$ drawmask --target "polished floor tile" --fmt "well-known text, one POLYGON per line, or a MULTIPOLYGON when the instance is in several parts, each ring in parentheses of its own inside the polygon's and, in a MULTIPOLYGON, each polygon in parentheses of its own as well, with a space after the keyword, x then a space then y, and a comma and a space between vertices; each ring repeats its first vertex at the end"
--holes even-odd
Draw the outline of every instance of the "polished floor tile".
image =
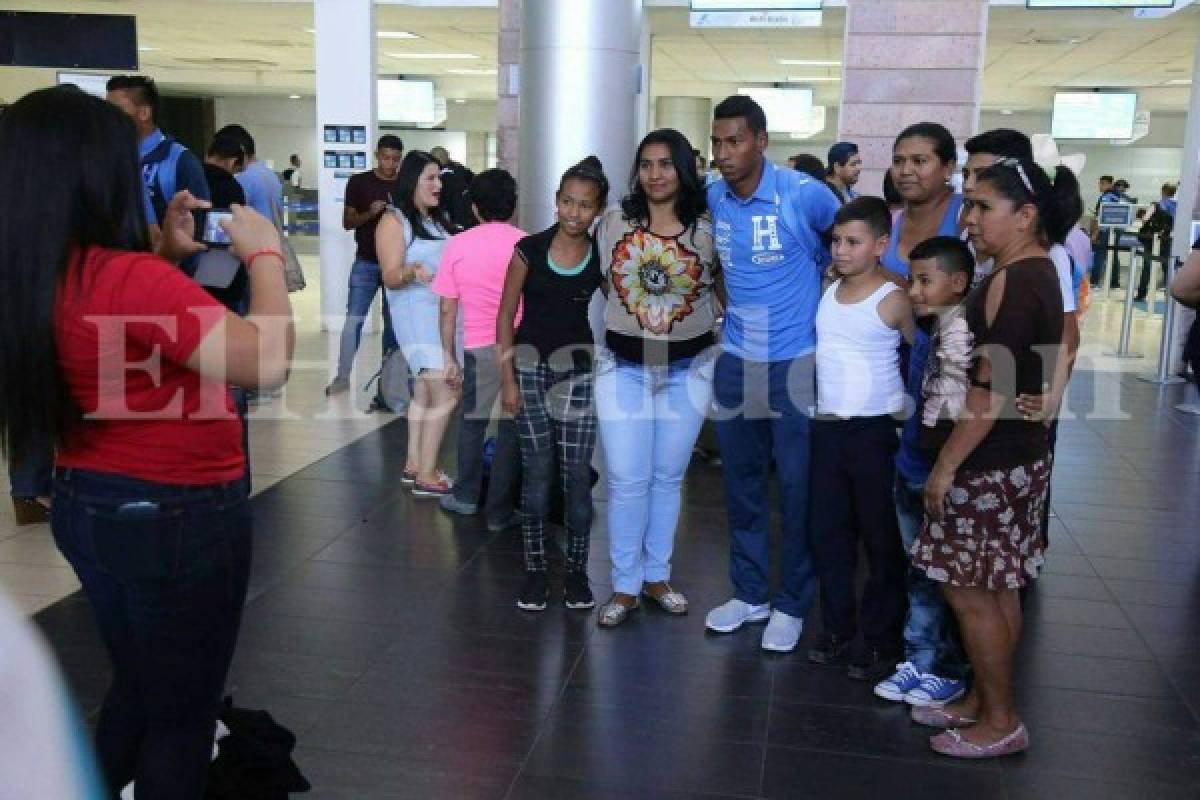
MULTIPOLYGON (((721 470, 695 462, 686 477, 672 582, 691 600, 691 613, 677 619, 646 605, 617 630, 598 630, 594 614, 562 607, 560 532, 551 528, 551 603, 545 613, 523 613, 513 605, 523 579, 519 532, 488 533, 480 517, 454 517, 410 496, 396 482, 404 457, 405 423, 361 414, 358 393, 329 402, 319 391, 327 375, 306 367, 288 394, 257 409, 254 424, 256 557, 248 608, 227 688, 241 706, 266 708, 300 737, 296 758, 321 800, 628 800, 737 800, 901 797, 1024 800, 1195 798, 1200 768, 1200 492, 1179 489, 1184 476, 1200 482, 1200 423, 1171 415, 1172 394, 1133 380, 1078 373, 1069 402, 1076 409, 1104 408, 1108 387, 1119 386, 1127 420, 1091 416, 1064 422, 1060 431, 1048 563, 1025 600, 1026 634, 1016 658, 1016 693, 1034 743, 1030 753, 999 763, 962 763, 936 756, 928 747, 929 730, 912 725, 903 708, 878 699, 839 669, 812 666, 804 655, 820 625, 811 613, 799 651, 785 656, 761 651, 762 625, 721 636, 704 632, 705 612, 730 596, 721 470)), ((44 526, 17 530, 0 509, 0 579, 43 629, 88 720, 93 722, 108 682, 107 662, 87 605, 44 526)), ((611 592, 606 505, 599 493, 589 571, 598 602, 611 592)), ((319 362, 329 343, 313 332, 301 336, 307 357, 319 362)), ((1104 332, 1110 322, 1103 311, 1089 330, 1104 332)), ((360 357, 363 367, 379 357, 375 345, 360 357)))

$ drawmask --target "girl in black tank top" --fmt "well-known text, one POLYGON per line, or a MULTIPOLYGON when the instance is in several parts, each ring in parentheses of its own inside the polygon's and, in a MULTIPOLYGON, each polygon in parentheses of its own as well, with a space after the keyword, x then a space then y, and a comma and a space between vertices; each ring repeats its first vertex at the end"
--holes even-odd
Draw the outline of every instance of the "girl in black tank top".
POLYGON ((516 605, 526 611, 542 611, 547 604, 548 590, 544 527, 554 487, 563 486, 567 546, 564 603, 570 609, 589 609, 595 605, 586 574, 592 517, 591 466, 597 428, 593 397, 592 370, 592 336, 588 318, 590 299, 603 282, 596 245, 589 232, 606 201, 608 184, 598 160, 592 157, 566 171, 556 195, 557 223, 545 231, 518 241, 507 276, 497 322, 497 343, 504 411, 515 415, 523 468, 521 513, 526 579, 516 605), (521 326, 514 331, 514 321, 519 303, 524 303, 521 326))

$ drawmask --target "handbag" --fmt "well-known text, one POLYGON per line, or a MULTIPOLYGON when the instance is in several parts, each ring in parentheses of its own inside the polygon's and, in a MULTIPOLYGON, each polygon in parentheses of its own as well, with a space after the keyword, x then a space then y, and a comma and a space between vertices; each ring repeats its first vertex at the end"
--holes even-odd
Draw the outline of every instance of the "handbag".
POLYGON ((273 203, 272 207, 274 224, 280 236, 281 251, 284 259, 284 273, 286 288, 289 294, 305 289, 307 285, 302 266, 295 251, 286 235, 279 206, 273 203))
POLYGON ((412 393, 411 374, 401 348, 396 347, 384 354, 381 367, 364 387, 364 391, 370 392, 374 384, 376 392, 372 403, 372 410, 385 409, 397 414, 402 414, 406 412, 411 401, 412 393))

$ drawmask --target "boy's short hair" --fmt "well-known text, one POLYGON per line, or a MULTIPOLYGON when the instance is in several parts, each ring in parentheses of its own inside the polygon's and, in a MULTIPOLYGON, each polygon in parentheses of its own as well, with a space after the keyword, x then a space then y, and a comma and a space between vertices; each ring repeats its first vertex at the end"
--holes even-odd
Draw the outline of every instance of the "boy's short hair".
POLYGON ((975 259, 967 243, 956 237, 950 236, 937 236, 926 240, 915 246, 909 256, 910 263, 917 260, 929 260, 934 262, 941 271, 949 275, 964 273, 968 288, 973 281, 975 269, 975 259))
POLYGON ((468 193, 471 201, 477 209, 484 222, 505 221, 511 219, 516 210, 517 200, 517 183, 509 172, 498 167, 480 172, 471 182, 468 193))
POLYGON ((834 227, 856 221, 863 221, 875 237, 891 235, 891 214, 887 205, 883 199, 872 196, 861 196, 848 202, 839 209, 834 218, 834 227))

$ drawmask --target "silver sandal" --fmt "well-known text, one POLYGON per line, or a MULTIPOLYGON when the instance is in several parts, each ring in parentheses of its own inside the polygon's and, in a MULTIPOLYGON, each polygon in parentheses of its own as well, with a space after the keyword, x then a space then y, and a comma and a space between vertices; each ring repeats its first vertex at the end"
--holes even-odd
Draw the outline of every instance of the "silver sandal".
POLYGON ((657 597, 651 595, 643 590, 643 596, 656 603, 664 612, 674 615, 684 615, 688 613, 688 602, 685 596, 672 588, 667 583, 665 592, 657 597))
POLYGON ((602 605, 599 609, 597 620, 599 627, 612 628, 621 624, 629 617, 630 613, 640 607, 640 601, 635 596, 633 607, 628 607, 621 603, 610 600, 602 605))

